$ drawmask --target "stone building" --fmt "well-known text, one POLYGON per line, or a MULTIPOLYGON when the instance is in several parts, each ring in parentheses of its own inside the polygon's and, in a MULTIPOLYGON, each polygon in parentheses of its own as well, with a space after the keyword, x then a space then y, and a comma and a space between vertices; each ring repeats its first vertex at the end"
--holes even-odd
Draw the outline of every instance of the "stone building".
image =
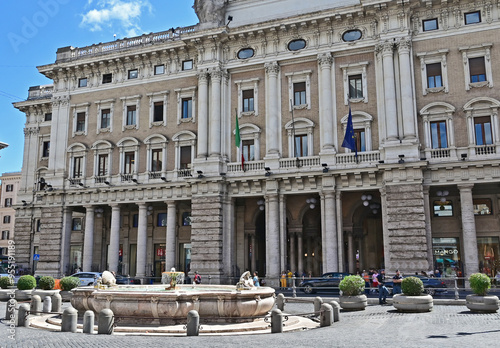
POLYGON ((11 244, 14 239, 15 214, 16 212, 14 208, 17 203, 17 193, 19 189, 19 185, 21 176, 21 172, 13 172, 9 173, 4 173, 0 178, 1 183, 0 188, 0 256, 7 257, 8 253, 9 241, 11 244))
POLYGON ((500 70, 494 62, 500 55, 500 3, 493 1, 447 0, 314 0, 201 0, 195 2, 200 24, 84 47, 59 47, 54 63, 37 67, 39 72, 53 80, 53 85, 30 87, 28 100, 13 105, 26 114, 25 147, 20 196, 30 204, 16 207, 16 260, 29 268, 32 253, 40 254, 36 274, 60 275, 81 267, 84 271, 108 269, 141 277, 157 276, 170 267, 212 276, 212 282, 228 282, 245 270, 256 270, 274 285, 282 269, 319 275, 324 272, 386 267, 388 274, 398 269, 407 273, 437 268, 446 275, 467 274, 481 270, 493 276, 498 266, 500 229, 500 130, 498 121, 500 70), (358 155, 342 146, 350 109, 358 155), (242 147, 235 146, 238 133, 242 147))

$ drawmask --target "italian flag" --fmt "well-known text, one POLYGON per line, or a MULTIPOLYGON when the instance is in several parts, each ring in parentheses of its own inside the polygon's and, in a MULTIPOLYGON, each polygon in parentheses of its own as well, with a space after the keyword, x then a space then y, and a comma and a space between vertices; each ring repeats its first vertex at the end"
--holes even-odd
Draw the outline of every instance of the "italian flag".
POLYGON ((242 142, 240 134, 238 116, 236 112, 236 121, 235 140, 235 144, 238 149, 239 154, 237 155, 240 157, 241 161, 241 165, 243 172, 244 170, 244 158, 243 151, 242 142))

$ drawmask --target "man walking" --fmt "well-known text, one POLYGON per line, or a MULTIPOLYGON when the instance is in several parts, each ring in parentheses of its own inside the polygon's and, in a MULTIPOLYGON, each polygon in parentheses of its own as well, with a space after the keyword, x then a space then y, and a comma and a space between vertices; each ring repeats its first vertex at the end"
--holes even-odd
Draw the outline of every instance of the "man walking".
POLYGON ((385 285, 385 270, 382 269, 377 276, 378 283, 379 297, 379 304, 387 304, 386 300, 388 293, 388 291, 385 285))
POLYGON ((396 273, 394 277, 393 275, 393 294, 400 294, 401 292, 401 285, 403 278, 401 275, 399 270, 396 270, 396 273))

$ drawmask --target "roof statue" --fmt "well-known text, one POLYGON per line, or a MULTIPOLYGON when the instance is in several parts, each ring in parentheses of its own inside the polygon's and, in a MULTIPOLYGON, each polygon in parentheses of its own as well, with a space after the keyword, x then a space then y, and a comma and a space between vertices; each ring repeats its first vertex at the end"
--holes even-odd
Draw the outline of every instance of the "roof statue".
POLYGON ((202 28, 209 28, 216 27, 220 26, 224 24, 225 16, 225 9, 229 0, 195 0, 193 7, 198 17, 202 28))

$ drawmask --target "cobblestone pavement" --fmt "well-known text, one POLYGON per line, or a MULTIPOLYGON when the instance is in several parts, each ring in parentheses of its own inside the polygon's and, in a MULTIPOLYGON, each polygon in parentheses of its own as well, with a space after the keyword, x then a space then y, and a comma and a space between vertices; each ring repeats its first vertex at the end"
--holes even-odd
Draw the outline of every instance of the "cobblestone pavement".
MULTIPOLYGON (((243 346, 276 347, 351 347, 355 346, 386 347, 394 346, 403 347, 448 347, 497 346, 500 341, 500 314, 476 314, 469 312, 465 306, 435 306, 433 312, 416 314, 398 313, 391 305, 369 305, 365 311, 355 312, 342 312, 340 321, 330 327, 304 331, 279 334, 260 334, 229 336, 174 337, 138 335, 127 336, 115 335, 95 335, 53 332, 29 328, 16 328, 12 340, 8 325, 3 321, 0 325, 0 347, 7 347, 138 347, 157 347, 161 346, 174 347, 239 347, 243 346)), ((312 312, 313 308, 312 304, 291 303, 286 305, 285 312, 292 313, 301 313, 312 312)), ((5 301, 0 306, 0 318, 5 314, 5 301)))

